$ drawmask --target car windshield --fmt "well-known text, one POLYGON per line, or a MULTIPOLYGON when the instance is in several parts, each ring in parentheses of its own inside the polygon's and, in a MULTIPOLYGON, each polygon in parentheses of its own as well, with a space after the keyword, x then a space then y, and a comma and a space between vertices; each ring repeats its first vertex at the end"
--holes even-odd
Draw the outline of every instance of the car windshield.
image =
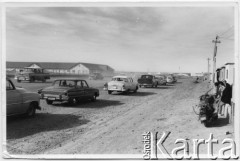
POLYGON ((116 77, 111 79, 113 80, 111 81, 125 81, 126 83, 127 79, 126 78, 122 78, 116 77))
POLYGON ((150 75, 142 75, 141 78, 144 79, 152 79, 154 77, 150 75))
POLYGON ((56 81, 55 81, 53 86, 56 87, 71 87, 76 86, 76 84, 77 82, 73 80, 58 80, 56 81))
POLYGON ((164 76, 155 76, 160 79, 164 79, 164 76))
POLYGON ((85 81, 81 80, 58 80, 54 82, 53 86, 56 87, 69 87, 84 88, 88 88, 88 85, 85 81))

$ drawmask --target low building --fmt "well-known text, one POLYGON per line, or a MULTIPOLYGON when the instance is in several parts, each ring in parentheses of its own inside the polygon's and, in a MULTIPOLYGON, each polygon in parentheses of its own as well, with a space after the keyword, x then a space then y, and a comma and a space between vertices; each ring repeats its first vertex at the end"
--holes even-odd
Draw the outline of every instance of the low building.
POLYGON ((190 75, 193 77, 203 77, 204 75, 204 73, 191 73, 190 75))
POLYGON ((227 82, 228 83, 231 85, 233 84, 234 80, 234 63, 226 63, 225 66, 225 79, 227 82))
POLYGON ((98 64, 84 63, 80 63, 82 62, 75 63, 47 62, 8 62, 7 61, 6 66, 7 71, 16 70, 16 72, 18 72, 22 70, 26 67, 42 68, 43 69, 47 72, 48 72, 54 75, 89 75, 95 73, 100 73, 104 76, 113 76, 114 74, 114 69, 107 65, 98 64))
POLYGON ((221 81, 225 80, 225 66, 222 66, 220 69, 219 81, 221 81))

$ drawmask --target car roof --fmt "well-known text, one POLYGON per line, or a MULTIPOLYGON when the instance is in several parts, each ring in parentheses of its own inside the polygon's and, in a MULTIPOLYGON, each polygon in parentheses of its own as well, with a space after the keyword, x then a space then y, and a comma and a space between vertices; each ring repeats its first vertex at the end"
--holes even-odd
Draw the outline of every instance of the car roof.
POLYGON ((125 76, 115 76, 112 78, 129 78, 131 77, 125 76))
POLYGON ((79 81, 85 81, 87 80, 75 78, 60 78, 62 79, 58 78, 60 79, 56 79, 53 81, 66 80, 79 81))

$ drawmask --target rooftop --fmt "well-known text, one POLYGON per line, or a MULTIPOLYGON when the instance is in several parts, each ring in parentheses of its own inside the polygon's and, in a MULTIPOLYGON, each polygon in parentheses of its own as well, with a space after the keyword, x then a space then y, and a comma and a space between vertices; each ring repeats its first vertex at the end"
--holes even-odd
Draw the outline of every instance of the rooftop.
POLYGON ((44 69, 70 69, 74 67, 79 64, 80 64, 86 67, 91 70, 105 71, 106 70, 114 70, 114 69, 107 65, 99 64, 85 63, 79 62, 75 63, 77 62, 64 63, 66 62, 8 62, 7 60, 6 64, 6 68, 23 68, 31 66, 31 65, 35 64, 44 69))

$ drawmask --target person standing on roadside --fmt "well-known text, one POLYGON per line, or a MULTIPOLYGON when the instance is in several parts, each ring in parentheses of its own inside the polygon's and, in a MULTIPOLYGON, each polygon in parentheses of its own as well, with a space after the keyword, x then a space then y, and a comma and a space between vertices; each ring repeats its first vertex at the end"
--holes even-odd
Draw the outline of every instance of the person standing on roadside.
POLYGON ((213 93, 215 102, 214 100, 214 107, 213 105, 214 109, 214 113, 219 113, 219 110, 221 109, 219 109, 221 101, 221 98, 222 92, 220 88, 220 82, 215 82, 214 84, 214 88, 213 93))
POLYGON ((225 81, 220 82, 220 87, 222 90, 221 102, 220 107, 220 111, 219 111, 221 115, 225 115, 224 114, 226 107, 227 106, 231 106, 232 90, 231 86, 224 80, 225 81))

